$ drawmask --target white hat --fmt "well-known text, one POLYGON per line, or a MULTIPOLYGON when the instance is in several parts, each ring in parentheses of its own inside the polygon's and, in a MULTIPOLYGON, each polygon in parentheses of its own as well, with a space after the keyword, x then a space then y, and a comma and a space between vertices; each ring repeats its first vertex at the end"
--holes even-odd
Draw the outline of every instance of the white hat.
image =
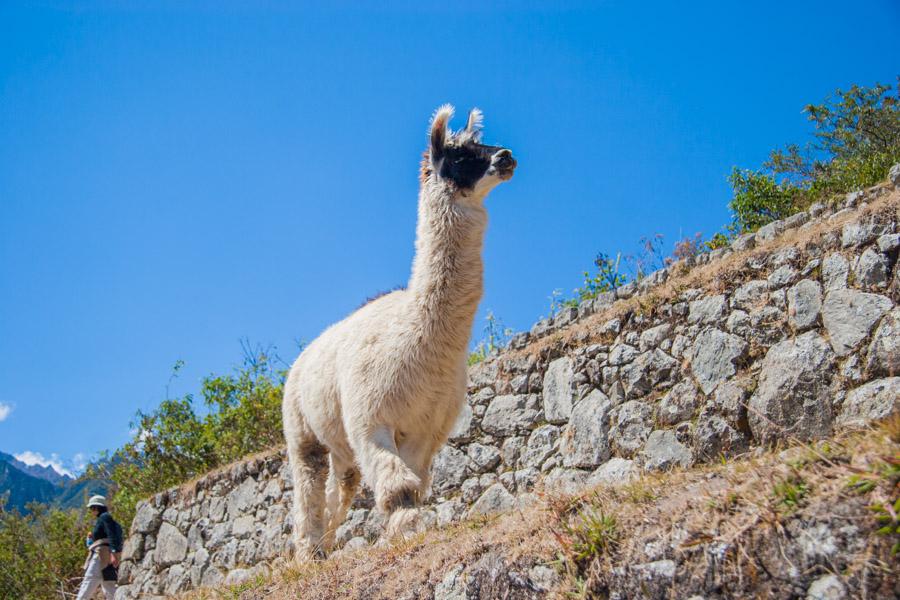
POLYGON ((87 506, 88 508, 93 507, 102 507, 106 508, 107 505, 105 497, 100 495, 93 495, 89 500, 87 506))

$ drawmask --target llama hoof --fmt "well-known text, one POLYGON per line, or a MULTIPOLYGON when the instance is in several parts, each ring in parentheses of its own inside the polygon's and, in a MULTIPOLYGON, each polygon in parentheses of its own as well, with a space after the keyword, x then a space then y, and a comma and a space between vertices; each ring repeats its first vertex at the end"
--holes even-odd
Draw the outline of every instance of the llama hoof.
POLYGON ((386 495, 383 500, 382 507, 385 512, 390 513, 405 509, 411 509, 418 505, 419 497, 418 487, 410 487, 406 488, 402 488, 386 495))
POLYGON ((385 537, 390 540, 397 539, 407 539, 425 530, 424 524, 420 518, 420 510, 413 508, 405 508, 395 511, 390 517, 385 532, 385 537))
POLYGON ((384 483, 380 494, 376 494, 378 507, 386 513, 392 513, 397 510, 401 509, 412 508, 418 505, 420 498, 421 480, 413 474, 410 473, 405 476, 398 476, 384 483))
POLYGON ((316 547, 311 548, 305 547, 297 550, 294 556, 294 563, 299 566, 311 562, 319 562, 327 559, 327 553, 322 548, 316 547))

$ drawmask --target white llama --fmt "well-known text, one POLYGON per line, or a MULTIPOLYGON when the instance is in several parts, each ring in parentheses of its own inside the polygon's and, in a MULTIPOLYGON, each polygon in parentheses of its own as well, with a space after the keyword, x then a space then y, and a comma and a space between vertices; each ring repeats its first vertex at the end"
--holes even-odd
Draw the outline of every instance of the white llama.
POLYGON ((377 298, 322 333, 301 354, 290 370, 285 386, 283 404, 284 430, 294 483, 294 537, 297 561, 324 556, 333 546, 335 529, 343 522, 362 475, 374 494, 378 508, 390 514, 388 532, 407 511, 397 510, 416 507, 430 486, 430 466, 434 455, 446 441, 465 399, 467 346, 477 306, 483 291, 481 250, 488 217, 482 202, 494 186, 512 177, 516 162, 509 149, 481 144, 481 111, 472 109, 465 129, 454 134, 447 126, 454 109, 447 104, 436 111, 431 123, 428 146, 421 165, 416 251, 408 287, 377 298))

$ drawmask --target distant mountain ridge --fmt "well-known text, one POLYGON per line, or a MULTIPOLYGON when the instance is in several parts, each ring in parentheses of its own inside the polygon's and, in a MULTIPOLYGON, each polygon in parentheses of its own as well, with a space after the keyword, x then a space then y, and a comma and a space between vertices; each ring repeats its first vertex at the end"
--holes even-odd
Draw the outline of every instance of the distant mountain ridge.
POLYGON ((0 451, 0 497, 5 497, 5 510, 15 509, 24 512, 28 503, 33 502, 47 503, 64 508, 77 508, 83 506, 85 499, 94 494, 107 494, 111 482, 97 479, 76 479, 58 472, 51 466, 27 465, 9 454, 0 451))
POLYGON ((61 488, 43 479, 33 476, 22 471, 7 461, 0 461, 0 496, 6 496, 5 510, 17 509, 23 512, 27 503, 35 501, 40 502, 52 502, 59 493, 61 488))
POLYGON ((4 461, 21 471, 27 474, 50 482, 55 485, 63 485, 76 479, 66 474, 59 472, 50 465, 43 466, 37 464, 29 465, 21 461, 14 456, 0 451, 0 460, 4 461))

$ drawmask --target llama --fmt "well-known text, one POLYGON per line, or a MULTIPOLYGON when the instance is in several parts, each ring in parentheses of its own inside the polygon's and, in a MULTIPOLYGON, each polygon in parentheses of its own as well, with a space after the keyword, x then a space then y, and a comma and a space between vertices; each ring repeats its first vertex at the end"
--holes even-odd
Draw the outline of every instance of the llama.
POLYGON ((283 406, 284 430, 294 485, 294 541, 297 561, 324 557, 333 545, 336 529, 343 521, 362 477, 374 493, 377 508, 389 515, 388 534, 414 510, 429 489, 431 459, 446 441, 465 400, 467 347, 477 306, 483 291, 482 245, 488 217, 482 201, 496 185, 511 178, 517 163, 508 149, 481 144, 482 113, 473 108, 464 129, 454 134, 448 127, 454 108, 445 104, 434 113, 429 130, 429 144, 421 163, 416 250, 408 287, 376 298, 325 331, 302 352, 291 368, 285 384, 283 406))

